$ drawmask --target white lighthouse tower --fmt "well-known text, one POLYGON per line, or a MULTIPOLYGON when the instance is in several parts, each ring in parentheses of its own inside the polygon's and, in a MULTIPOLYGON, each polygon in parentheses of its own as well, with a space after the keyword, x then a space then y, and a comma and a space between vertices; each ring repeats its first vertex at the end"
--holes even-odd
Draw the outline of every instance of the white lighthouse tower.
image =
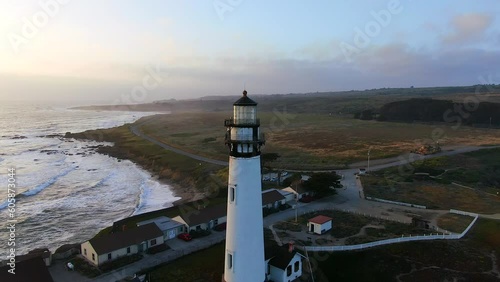
POLYGON ((233 118, 224 121, 227 128, 226 143, 230 149, 228 191, 227 220, 224 279, 227 282, 258 282, 266 280, 265 269, 262 203, 260 149, 264 142, 260 137, 260 122, 257 118, 256 109, 257 103, 247 97, 247 91, 245 90, 242 97, 233 104, 233 118))

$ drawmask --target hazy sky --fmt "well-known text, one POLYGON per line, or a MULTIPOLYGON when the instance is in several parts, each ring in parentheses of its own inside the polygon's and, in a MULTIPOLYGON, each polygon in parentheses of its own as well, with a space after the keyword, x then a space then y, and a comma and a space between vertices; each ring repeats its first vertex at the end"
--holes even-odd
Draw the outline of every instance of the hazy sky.
POLYGON ((249 93, 268 94, 344 90, 389 87, 468 85, 483 83, 478 77, 491 78, 489 83, 500 83, 500 3, 496 0, 473 1, 347 0, 307 1, 213 0, 200 1, 138 0, 0 0, 0 100, 79 101, 85 103, 134 103, 173 98, 192 98, 209 95, 239 95, 245 84, 249 93))

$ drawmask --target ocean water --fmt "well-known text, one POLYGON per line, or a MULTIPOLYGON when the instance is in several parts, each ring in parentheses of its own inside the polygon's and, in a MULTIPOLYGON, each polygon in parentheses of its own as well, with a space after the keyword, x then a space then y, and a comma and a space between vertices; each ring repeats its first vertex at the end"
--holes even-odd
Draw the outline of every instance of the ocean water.
POLYGON ((91 238, 101 229, 124 217, 172 206, 173 202, 180 198, 175 197, 170 187, 157 181, 146 171, 129 161, 119 161, 114 158, 95 153, 95 146, 113 144, 98 142, 71 140, 58 137, 45 137, 46 135, 61 134, 99 128, 108 128, 135 121, 140 118, 155 113, 128 112, 89 111, 31 105, 4 105, 0 106, 0 261, 7 257, 9 231, 7 227, 7 220, 11 219, 7 206, 8 169, 15 168, 16 174, 16 206, 14 216, 16 222, 16 254, 23 254, 35 248, 47 247, 53 251, 63 244, 82 242, 91 238))

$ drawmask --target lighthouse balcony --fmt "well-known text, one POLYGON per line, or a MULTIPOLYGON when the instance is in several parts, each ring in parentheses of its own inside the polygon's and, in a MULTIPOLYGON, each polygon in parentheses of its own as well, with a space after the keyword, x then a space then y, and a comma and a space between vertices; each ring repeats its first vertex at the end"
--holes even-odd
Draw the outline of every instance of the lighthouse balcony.
POLYGON ((252 144, 259 143, 264 144, 265 142, 265 134, 262 133, 258 134, 240 134, 232 135, 230 131, 227 131, 225 137, 225 143, 227 144, 231 143, 248 144, 252 144))
POLYGON ((231 119, 226 119, 224 122, 225 127, 256 127, 260 126, 260 120, 259 118, 255 119, 239 119, 229 118, 231 119))

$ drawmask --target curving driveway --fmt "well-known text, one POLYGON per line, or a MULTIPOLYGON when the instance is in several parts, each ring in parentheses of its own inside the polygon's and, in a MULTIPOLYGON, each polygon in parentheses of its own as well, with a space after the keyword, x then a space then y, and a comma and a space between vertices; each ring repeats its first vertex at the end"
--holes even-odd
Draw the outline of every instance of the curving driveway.
POLYGON ((181 150, 177 148, 168 145, 143 133, 139 128, 138 125, 133 125, 129 127, 129 128, 132 133, 142 138, 160 146, 165 149, 185 156, 204 162, 223 166, 228 166, 228 162, 224 161, 217 160, 201 156, 181 150))

